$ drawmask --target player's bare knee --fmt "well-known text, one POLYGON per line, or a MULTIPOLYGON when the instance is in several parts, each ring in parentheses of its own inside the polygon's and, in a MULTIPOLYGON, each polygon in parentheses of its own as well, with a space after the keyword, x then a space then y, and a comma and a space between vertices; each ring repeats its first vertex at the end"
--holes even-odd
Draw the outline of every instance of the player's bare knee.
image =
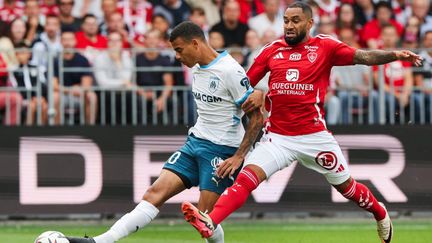
POLYGON ((349 177, 346 181, 341 184, 337 185, 333 185, 333 187, 341 193, 345 192, 347 188, 348 188, 352 181, 353 180, 352 177, 349 177))
POLYGON ((266 174, 262 168, 258 166, 253 164, 248 164, 250 165, 246 165, 245 168, 249 168, 251 170, 255 173, 259 180, 259 184, 260 183, 266 179, 267 178, 266 174))
POLYGON ((165 200, 163 199, 165 198, 164 191, 157 187, 158 186, 153 186, 149 187, 143 196, 143 200, 144 200, 152 204, 157 207, 159 207, 163 204, 165 200))

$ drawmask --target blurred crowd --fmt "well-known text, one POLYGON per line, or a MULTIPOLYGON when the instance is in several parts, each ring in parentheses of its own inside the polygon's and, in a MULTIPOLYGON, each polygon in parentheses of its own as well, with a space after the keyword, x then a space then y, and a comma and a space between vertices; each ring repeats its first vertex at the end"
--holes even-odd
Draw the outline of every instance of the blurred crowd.
MULTIPOLYGON (((100 118, 100 110, 112 104, 119 109, 123 108, 118 100, 130 101, 133 94, 142 99, 138 109, 159 120, 159 114, 171 107, 173 90, 177 86, 188 86, 191 82, 190 71, 175 60, 168 39, 171 29, 182 21, 190 20, 202 27, 212 47, 218 50, 229 49, 232 56, 247 69, 262 46, 283 36, 283 12, 293 0, 158 0, 3 0, 0 4, 0 86, 0 101, 1 119, 5 125, 34 124, 38 113, 42 124, 47 124, 49 116, 53 117, 55 124, 60 124, 60 109, 65 110, 83 105, 82 111, 86 124, 95 124, 100 118), (117 91, 112 95, 101 97, 101 90, 117 91), (132 90, 125 94, 124 89, 132 90), (162 89, 151 89, 156 86, 162 89), (48 104, 53 104, 50 110, 48 104)), ((353 122, 353 117, 367 113, 370 124, 379 122, 380 112, 379 98, 384 94, 386 121, 397 120, 400 113, 408 112, 410 120, 417 122, 431 122, 432 103, 432 13, 430 0, 309 0, 314 12, 314 24, 311 35, 326 34, 356 47, 385 49, 406 48, 417 52, 424 57, 423 67, 413 68, 410 64, 398 61, 378 67, 354 66, 333 69, 330 94, 326 100, 329 124, 347 124, 353 122), (379 85, 385 92, 378 92, 379 85)), ((104 117, 114 117, 109 113, 117 109, 106 109, 104 117)), ((193 103, 189 101, 190 96, 182 96, 188 98, 189 110, 193 110, 193 103)), ((126 113, 129 114, 130 103, 126 101, 126 113)), ((194 114, 188 114, 190 121, 194 114)))

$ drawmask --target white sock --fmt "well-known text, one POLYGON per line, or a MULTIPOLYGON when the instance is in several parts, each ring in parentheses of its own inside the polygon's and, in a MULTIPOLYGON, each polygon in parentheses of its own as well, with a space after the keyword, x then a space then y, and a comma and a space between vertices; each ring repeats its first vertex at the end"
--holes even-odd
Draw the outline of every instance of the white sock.
POLYGON ((121 217, 108 231, 94 238, 96 243, 111 243, 115 242, 124 237, 134 232, 148 224, 156 217, 159 211, 155 206, 148 202, 143 200, 130 212, 121 217))
POLYGON ((222 227, 219 223, 218 225, 214 231, 212 236, 206 239, 206 242, 209 243, 224 243, 224 232, 222 227))

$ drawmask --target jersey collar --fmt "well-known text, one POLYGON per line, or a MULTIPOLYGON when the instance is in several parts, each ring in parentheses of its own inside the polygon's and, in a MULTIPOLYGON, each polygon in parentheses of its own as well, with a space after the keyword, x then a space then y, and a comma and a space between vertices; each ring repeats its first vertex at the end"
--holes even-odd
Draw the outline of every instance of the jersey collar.
POLYGON ((228 54, 228 53, 226 50, 220 53, 219 54, 216 58, 209 63, 210 64, 200 66, 200 68, 205 69, 210 67, 219 61, 220 59, 228 54))

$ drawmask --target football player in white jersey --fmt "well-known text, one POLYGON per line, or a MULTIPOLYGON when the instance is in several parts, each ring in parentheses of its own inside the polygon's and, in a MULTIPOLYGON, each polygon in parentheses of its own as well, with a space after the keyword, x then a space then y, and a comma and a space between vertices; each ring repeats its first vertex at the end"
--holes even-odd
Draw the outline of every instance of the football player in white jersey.
MULTIPOLYGON (((263 118, 259 107, 248 113, 249 122, 245 132, 241 120, 244 113, 241 108, 242 103, 252 94, 263 98, 262 92, 255 92, 250 86, 249 81, 243 68, 226 52, 218 53, 208 45, 203 32, 199 27, 191 22, 183 22, 174 28, 170 37, 171 44, 176 53, 176 59, 192 69, 193 79, 192 90, 197 105, 198 119, 196 123, 190 130, 185 144, 169 158, 165 164, 159 177, 145 193, 142 200, 133 210, 122 217, 106 232, 93 238, 75 238, 67 237, 70 243, 112 243, 144 227, 156 217, 160 207, 170 198, 184 190, 193 186, 199 186, 200 193, 198 208, 203 211, 212 211, 214 204, 224 190, 232 184, 241 167, 234 162, 244 159, 256 138, 263 124, 263 118), (221 161, 225 161, 224 165, 230 166, 223 178, 218 177, 215 173, 221 161)), ((224 242, 223 229, 219 225, 211 238, 206 239, 207 242, 224 242)))

